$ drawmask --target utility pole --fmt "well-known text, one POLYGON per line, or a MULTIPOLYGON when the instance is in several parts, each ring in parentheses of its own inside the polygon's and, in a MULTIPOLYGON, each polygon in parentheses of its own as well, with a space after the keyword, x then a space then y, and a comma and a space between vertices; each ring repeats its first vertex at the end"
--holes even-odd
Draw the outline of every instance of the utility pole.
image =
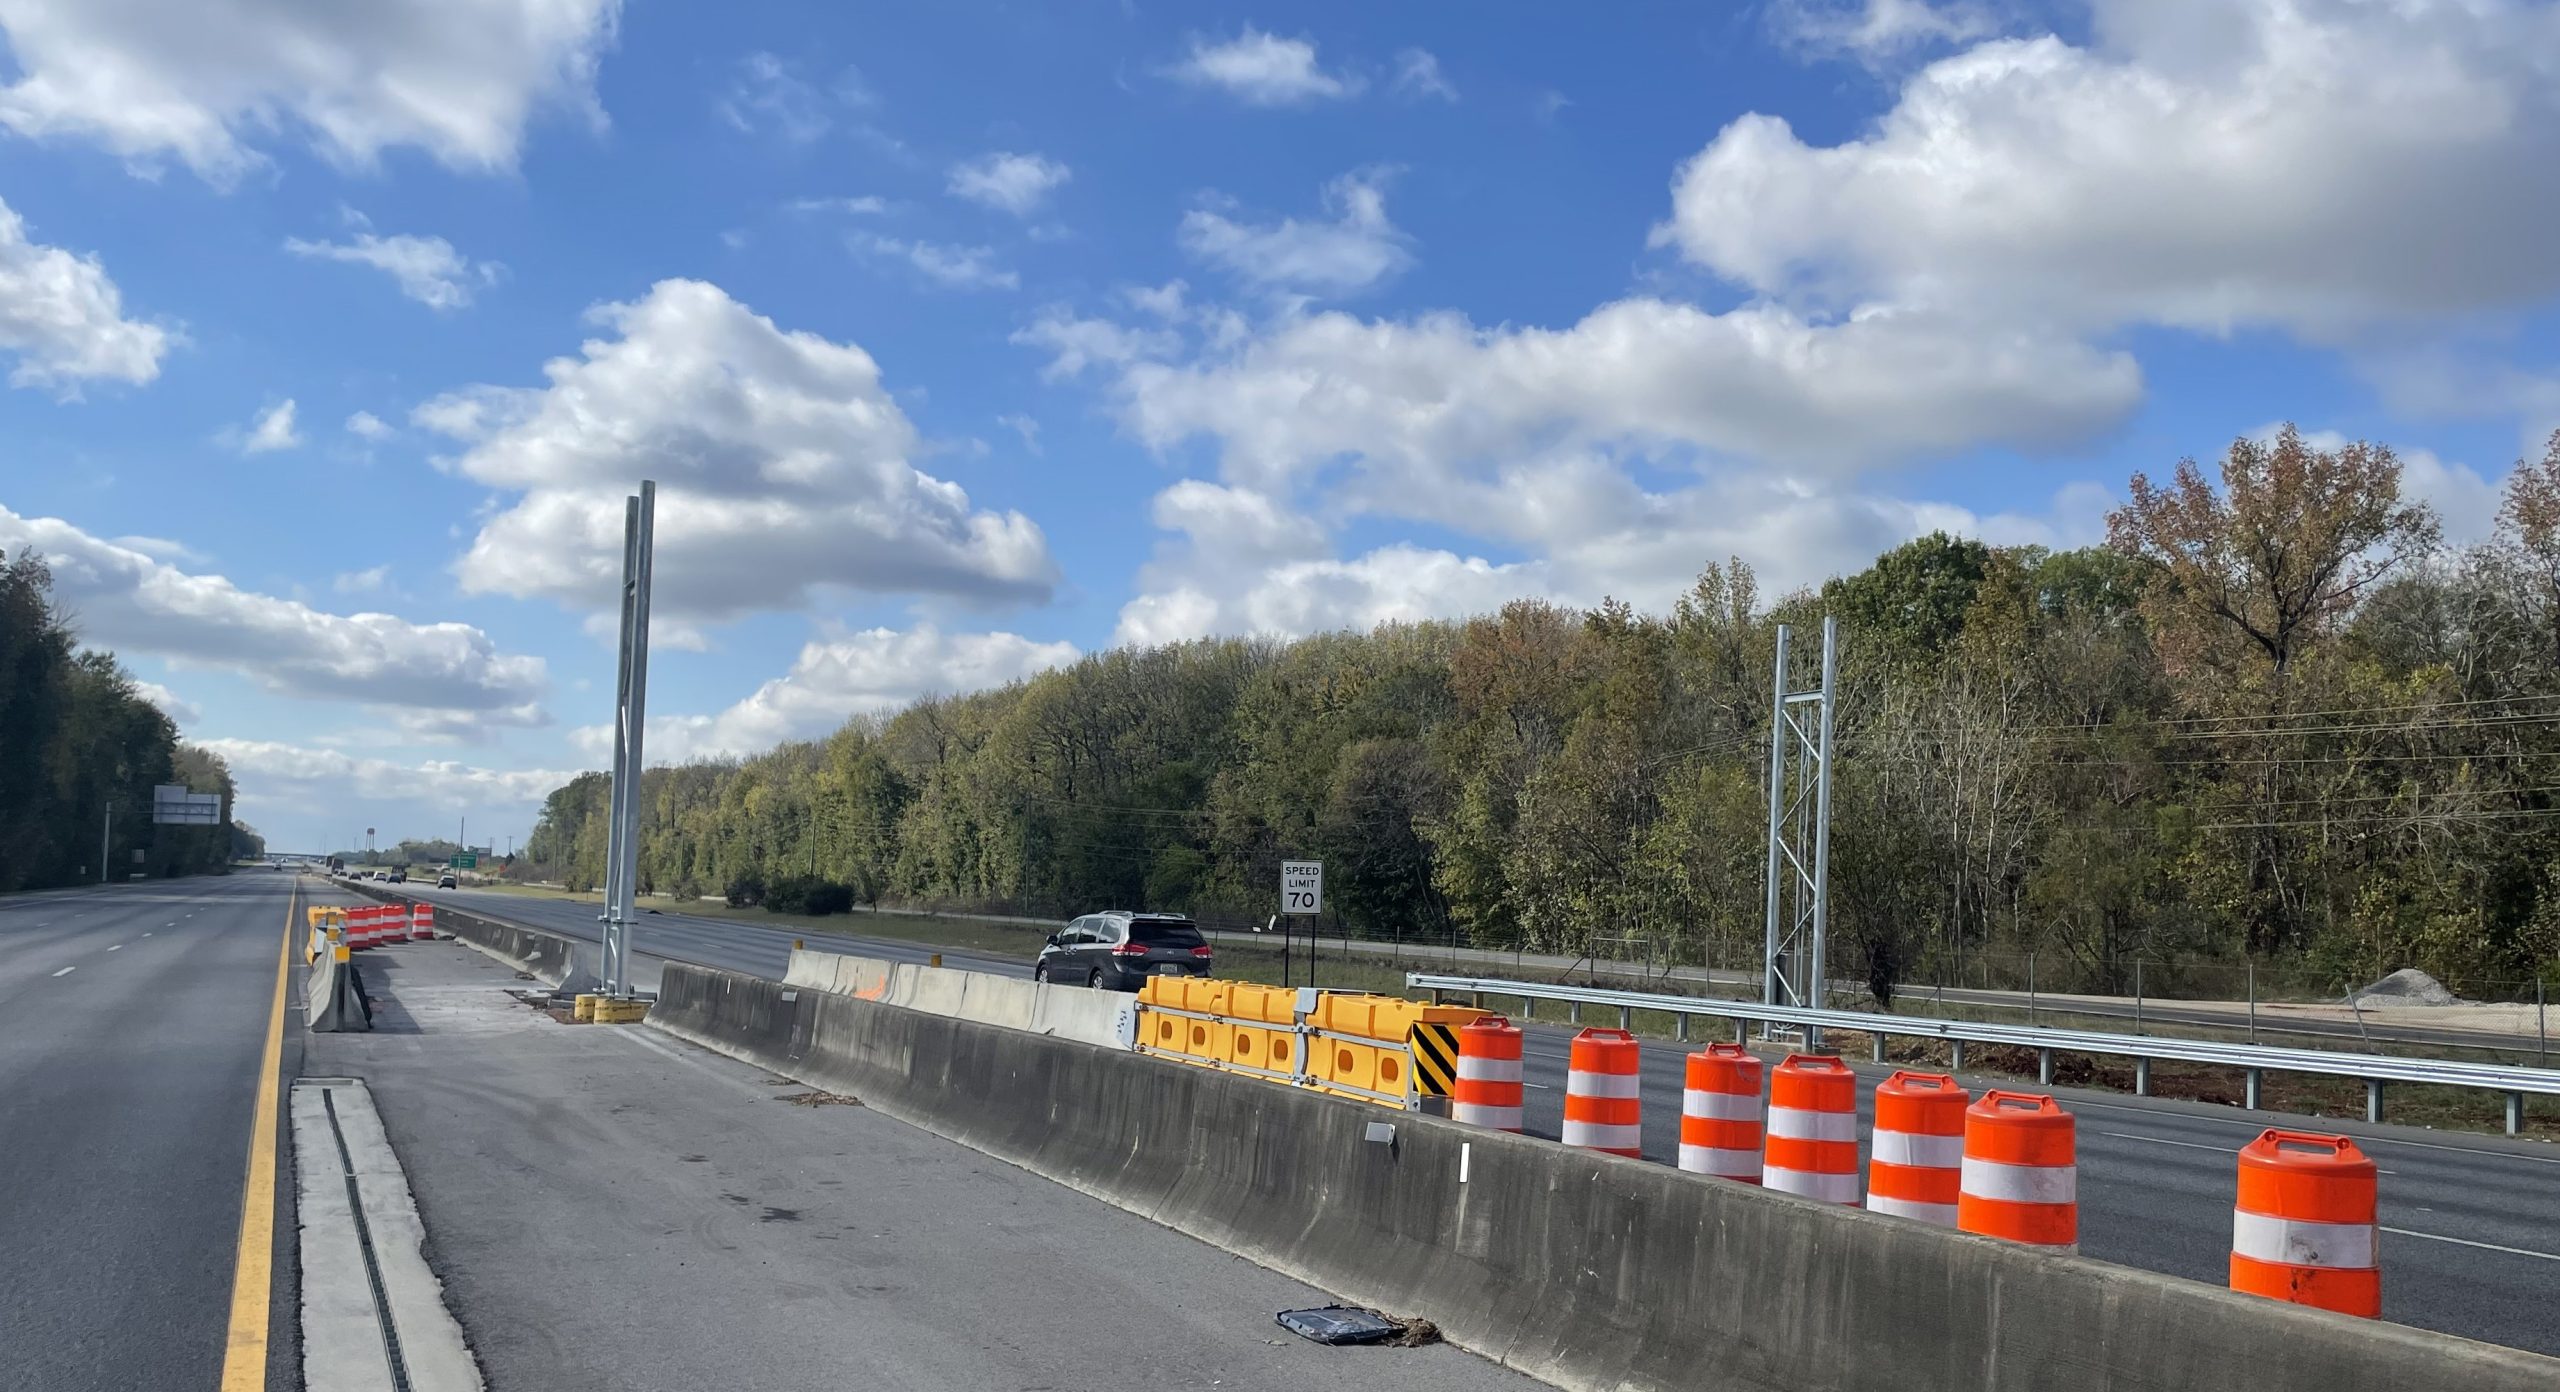
POLYGON ((602 941, 604 994, 628 997, 627 967, 632 929, 640 800, 638 782, 643 760, 648 634, 653 563, 654 481, 643 481, 638 495, 627 497, 614 753, 602 941))
POLYGON ((111 800, 106 805, 102 820, 101 843, 101 864, 100 883, 107 883, 109 874, 109 843, 114 805, 111 800))
MULTIPOLYGON (((1836 620, 1825 616, 1819 686, 1808 690, 1791 690, 1789 625, 1777 626, 1770 756, 1764 940, 1764 1004, 1819 1008, 1825 1004, 1828 850, 1837 656, 1836 620), (1788 775, 1790 749, 1797 755, 1792 786, 1788 775)), ((1819 1047, 1819 1029, 1806 1029, 1806 1047, 1819 1047)))

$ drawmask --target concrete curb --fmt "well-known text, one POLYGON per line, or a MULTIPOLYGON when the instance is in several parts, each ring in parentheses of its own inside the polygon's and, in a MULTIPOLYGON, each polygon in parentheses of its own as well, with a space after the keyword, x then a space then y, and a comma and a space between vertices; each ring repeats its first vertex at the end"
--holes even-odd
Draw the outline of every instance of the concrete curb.
POLYGON ((1696 1387, 1883 1392, 2055 1389, 2096 1392, 2247 1386, 2254 1392, 2516 1392, 2560 1386, 2560 1360, 2241 1296, 2206 1285, 1812 1203, 1646 1164, 1323 1097, 1246 1078, 706 968, 669 963, 652 1026, 830 1090, 1355 1300, 1434 1320, 1455 1342, 1567 1388, 1614 1392, 1696 1387))

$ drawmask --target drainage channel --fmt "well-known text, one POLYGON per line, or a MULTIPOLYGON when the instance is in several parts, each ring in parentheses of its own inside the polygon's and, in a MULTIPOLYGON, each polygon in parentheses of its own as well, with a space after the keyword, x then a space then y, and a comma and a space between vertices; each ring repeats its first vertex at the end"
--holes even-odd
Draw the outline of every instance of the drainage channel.
POLYGON ((485 1384, 424 1254, 426 1231, 367 1085, 355 1078, 304 1078, 293 1083, 292 1105, 302 1266, 300 1342, 305 1386, 351 1392, 483 1392, 485 1384))
POLYGON ((390 1376, 395 1392, 413 1392, 395 1320, 382 1277, 380 1262, 365 1211, 354 1164, 338 1115, 334 1088, 322 1088, 322 1098, 351 1211, 357 1244, 361 1251, 390 1376))

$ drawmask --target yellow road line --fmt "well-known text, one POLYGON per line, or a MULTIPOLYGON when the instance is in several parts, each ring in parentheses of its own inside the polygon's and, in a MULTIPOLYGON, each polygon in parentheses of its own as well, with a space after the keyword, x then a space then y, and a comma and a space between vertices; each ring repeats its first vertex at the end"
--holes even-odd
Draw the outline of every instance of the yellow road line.
POLYGON ((268 1360, 276 1172, 277 1101, 286 991, 299 885, 289 893, 273 996, 253 1112, 227 1338, 219 1392, 264 1392, 268 1360))

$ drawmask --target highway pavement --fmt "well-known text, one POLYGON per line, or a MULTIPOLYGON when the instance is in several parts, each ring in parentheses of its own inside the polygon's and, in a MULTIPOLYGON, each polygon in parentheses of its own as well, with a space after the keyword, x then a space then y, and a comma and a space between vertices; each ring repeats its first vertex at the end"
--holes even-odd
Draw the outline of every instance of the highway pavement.
MULTIPOLYGON (((2560 1356, 2560 1148, 2530 1141, 2241 1111, 2231 1107, 2056 1088, 2053 1095, 2078 1116, 2082 1252, 2093 1257, 2220 1284, 2226 1276, 2236 1150, 2269 1125, 2354 1135, 2384 1171, 2381 1181, 2386 1318, 2446 1332, 2560 1356)), ((797 930, 660 912, 643 917, 636 952, 769 976, 782 974, 797 930)), ((597 931, 591 904, 488 892, 427 890, 421 897, 592 941, 597 931)), ((1684 1047, 1649 1043, 1644 1050, 1645 1155, 1667 1163, 1675 1156, 1684 1047)), ((1526 1056, 1529 1130, 1552 1138, 1560 1125, 1569 1030, 1531 1024, 1526 1056)), ((899 961, 923 961, 934 949, 916 942, 828 934, 817 945, 899 961)), ((1028 959, 946 949, 945 965, 1025 977, 1028 959)), ((2014 1079, 1967 1077, 1968 1087, 2033 1087, 2014 1079)), ((1891 1070, 1857 1064, 1870 1086, 1891 1070)))
MULTIPOLYGON (((265 1061, 293 875, 248 870, 233 875, 0 898, 0 1386, 57 1391, 215 1387, 224 1369, 256 1101, 270 1079, 265 1061)), ((275 1291, 268 1321, 270 1387, 292 1386, 290 1257, 271 1239, 275 1291)), ((276 1226, 290 1238, 290 1209, 276 1226)))
POLYGON ((1272 1323, 1276 1311, 1332 1303, 1328 1295, 1093 1198, 860 1106, 815 1097, 808 1089, 645 1028, 566 1028, 502 995, 513 973, 454 943, 412 943, 359 957, 380 1008, 378 1033, 314 1036, 306 1060, 312 1072, 365 1078, 417 1201, 446 1297, 493 1389, 553 1392, 701 1392, 705 1389, 855 1388, 899 1392, 1114 1388, 1143 1392, 1291 1392, 1314 1387, 1430 1388, 1438 1392, 1534 1392, 1545 1385, 1450 1347, 1329 1349, 1289 1336, 1272 1323))

